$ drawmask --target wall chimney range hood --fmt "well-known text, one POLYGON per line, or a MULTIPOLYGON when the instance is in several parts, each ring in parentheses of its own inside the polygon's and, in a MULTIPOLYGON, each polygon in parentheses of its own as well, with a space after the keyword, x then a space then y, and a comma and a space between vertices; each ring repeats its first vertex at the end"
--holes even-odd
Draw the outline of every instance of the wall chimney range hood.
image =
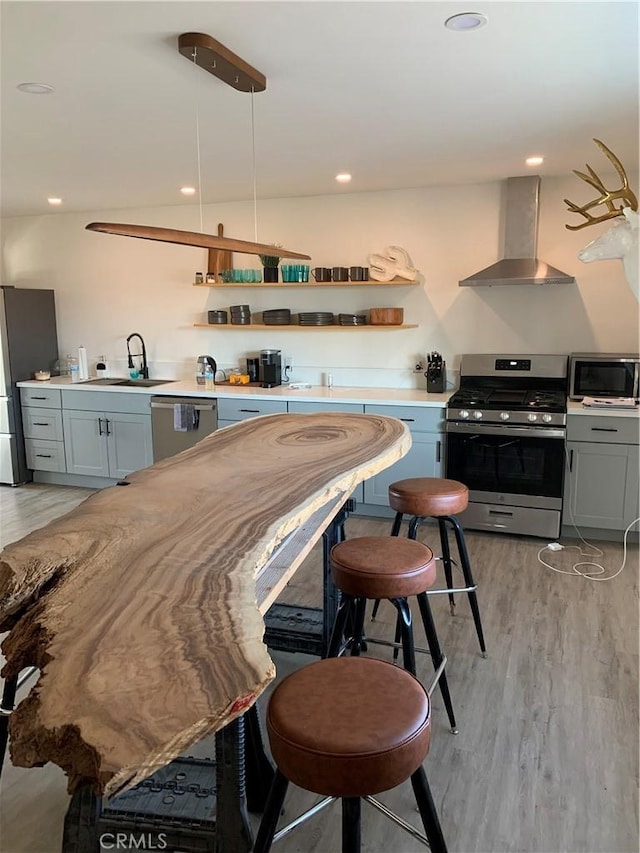
POLYGON ((504 258, 496 263, 460 281, 459 286, 483 286, 539 284, 568 284, 575 283, 575 278, 537 259, 537 246, 539 211, 539 198, 540 176, 525 176, 506 179, 506 190, 504 258))

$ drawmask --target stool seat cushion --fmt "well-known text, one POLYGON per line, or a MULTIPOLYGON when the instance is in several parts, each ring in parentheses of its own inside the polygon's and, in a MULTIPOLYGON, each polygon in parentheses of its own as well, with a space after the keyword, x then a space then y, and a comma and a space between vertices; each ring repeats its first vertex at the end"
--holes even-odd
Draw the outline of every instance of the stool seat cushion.
POLYGON ((457 481, 443 478, 409 478, 392 483, 389 487, 389 504, 395 511, 414 516, 434 517, 458 514, 468 507, 469 491, 467 486, 457 481))
POLYGON ((274 760, 282 774, 293 783, 318 794, 340 797, 359 797, 390 789, 408 779, 420 766, 428 753, 430 737, 430 703, 425 689, 413 675, 385 661, 360 657, 329 658, 303 667, 283 679, 276 687, 269 702, 267 717, 267 730, 274 760))
POLYGON ((350 595, 376 599, 406 597, 425 592, 436 582, 436 568, 433 553, 425 544, 409 539, 388 536, 384 537, 360 537, 343 541, 332 548, 330 559, 333 583, 343 592, 350 595))

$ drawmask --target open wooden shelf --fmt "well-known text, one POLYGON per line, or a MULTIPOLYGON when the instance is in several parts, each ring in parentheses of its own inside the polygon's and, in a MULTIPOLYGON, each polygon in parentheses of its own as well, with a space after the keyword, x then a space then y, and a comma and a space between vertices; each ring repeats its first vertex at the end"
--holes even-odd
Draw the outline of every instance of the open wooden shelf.
POLYGON ((268 330, 272 332, 281 330, 286 331, 296 330, 301 331, 328 331, 345 330, 349 331, 364 330, 393 330, 418 328, 418 324, 388 325, 340 325, 336 324, 321 326, 308 326, 296 324, 281 325, 261 324, 257 323, 247 324, 221 324, 195 323, 193 327, 223 330, 268 330))
POLYGON ((374 287, 379 286, 416 286, 418 282, 400 278, 396 278, 388 282, 382 282, 373 280, 359 281, 343 281, 319 282, 311 281, 304 283, 295 282, 291 283, 279 282, 265 282, 259 283, 253 282, 205 283, 192 283, 197 287, 220 288, 303 288, 334 287, 341 287, 348 288, 362 286, 374 287))

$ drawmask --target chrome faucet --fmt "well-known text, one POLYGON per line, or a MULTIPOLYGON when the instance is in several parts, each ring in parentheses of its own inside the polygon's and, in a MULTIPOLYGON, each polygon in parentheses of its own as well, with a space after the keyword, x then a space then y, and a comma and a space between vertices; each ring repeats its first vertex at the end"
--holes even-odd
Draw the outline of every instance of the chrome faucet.
POLYGON ((138 333, 133 333, 126 338, 127 345, 128 363, 129 369, 135 369, 133 358, 134 356, 142 358, 141 367, 139 372, 143 378, 148 379, 149 377, 149 371, 147 363, 146 347, 142 336, 138 333), (131 339, 136 337, 140 340, 141 348, 141 353, 137 353, 132 354, 130 350, 130 343, 131 339))

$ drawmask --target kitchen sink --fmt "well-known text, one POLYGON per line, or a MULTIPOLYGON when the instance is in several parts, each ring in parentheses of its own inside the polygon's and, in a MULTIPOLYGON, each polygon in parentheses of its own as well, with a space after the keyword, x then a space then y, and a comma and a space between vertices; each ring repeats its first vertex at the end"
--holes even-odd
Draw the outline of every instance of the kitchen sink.
POLYGON ((82 384, 88 384, 104 386, 133 387, 153 387, 159 385, 168 384, 177 380, 151 379, 101 378, 84 381, 82 384))

